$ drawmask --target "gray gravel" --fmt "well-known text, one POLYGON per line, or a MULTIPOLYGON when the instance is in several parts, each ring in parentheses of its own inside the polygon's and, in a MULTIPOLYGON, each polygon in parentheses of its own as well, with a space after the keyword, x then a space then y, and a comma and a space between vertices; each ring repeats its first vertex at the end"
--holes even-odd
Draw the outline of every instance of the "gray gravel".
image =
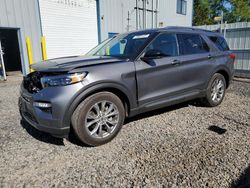
POLYGON ((74 139, 58 139, 37 131, 22 121, 18 113, 17 102, 19 91, 19 79, 8 83, 0 83, 0 187, 69 187, 73 186, 80 187, 131 187, 135 186, 156 187, 209 187, 250 187, 250 83, 235 81, 228 91, 225 100, 221 106, 214 108, 206 108, 191 102, 148 113, 129 120, 120 133, 111 143, 96 148, 84 147, 74 139))

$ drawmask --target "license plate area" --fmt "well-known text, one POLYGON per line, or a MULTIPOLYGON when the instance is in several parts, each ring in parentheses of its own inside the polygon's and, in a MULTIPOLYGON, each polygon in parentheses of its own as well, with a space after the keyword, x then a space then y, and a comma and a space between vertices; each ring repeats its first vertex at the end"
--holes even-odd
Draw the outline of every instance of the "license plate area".
POLYGON ((25 98, 21 97, 21 99, 19 103, 21 112, 23 113, 23 115, 31 121, 35 123, 38 123, 34 115, 33 114, 32 103, 29 101, 25 100, 25 98))
POLYGON ((22 95, 21 98, 21 107, 22 111, 25 111, 28 112, 26 111, 33 112, 32 100, 31 97, 27 97, 29 96, 22 95))

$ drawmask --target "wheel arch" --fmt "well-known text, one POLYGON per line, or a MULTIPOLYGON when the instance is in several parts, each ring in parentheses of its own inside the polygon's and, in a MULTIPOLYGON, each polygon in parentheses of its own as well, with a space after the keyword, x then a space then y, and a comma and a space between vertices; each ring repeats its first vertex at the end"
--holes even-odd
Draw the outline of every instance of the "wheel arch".
POLYGON ((210 80, 213 76, 214 74, 218 73, 224 76, 226 83, 226 88, 228 88, 230 84, 230 82, 232 78, 232 76, 230 76, 230 72, 227 67, 223 66, 220 66, 218 67, 210 73, 209 79, 208 79, 206 83, 206 87, 207 89, 210 80))
MULTIPOLYGON (((121 90, 117 88, 113 87, 102 87, 104 88, 100 87, 102 88, 98 88, 90 92, 86 95, 84 97, 81 101, 81 102, 88 97, 96 93, 103 92, 109 92, 114 94, 121 99, 122 102, 124 106, 126 114, 126 116, 129 114, 130 108, 131 105, 129 100, 127 96, 124 92, 124 91, 121 90)), ((80 103, 77 105, 78 106, 80 103)))
POLYGON ((125 110, 126 112, 126 116, 128 116, 130 112, 130 109, 134 107, 132 106, 135 105, 135 102, 132 95, 127 90, 127 89, 122 86, 118 84, 110 83, 101 83, 88 88, 81 91, 79 93, 72 101, 67 109, 68 109, 65 114, 63 121, 64 126, 70 126, 71 122, 71 117, 73 113, 77 107, 83 100, 92 95, 99 92, 110 92, 114 94, 119 97, 124 105, 125 110))
POLYGON ((226 88, 230 87, 229 86, 230 80, 229 73, 224 69, 220 69, 222 70, 219 70, 215 73, 218 73, 224 76, 226 83, 226 88))

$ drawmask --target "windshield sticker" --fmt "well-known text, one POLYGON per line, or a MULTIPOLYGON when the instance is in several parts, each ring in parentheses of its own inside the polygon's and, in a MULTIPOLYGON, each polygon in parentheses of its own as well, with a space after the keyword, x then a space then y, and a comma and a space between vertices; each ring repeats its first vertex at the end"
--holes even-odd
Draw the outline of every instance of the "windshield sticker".
POLYGON ((133 39, 142 39, 150 37, 149 36, 149 34, 146 34, 142 35, 138 35, 133 37, 133 39))

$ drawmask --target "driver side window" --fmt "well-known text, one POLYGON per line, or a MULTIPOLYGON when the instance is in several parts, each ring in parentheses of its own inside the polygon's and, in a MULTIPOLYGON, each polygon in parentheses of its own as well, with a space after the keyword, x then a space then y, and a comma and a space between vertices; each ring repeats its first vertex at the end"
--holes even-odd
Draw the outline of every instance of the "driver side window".
POLYGON ((177 56, 178 54, 178 50, 176 36, 173 34, 161 34, 155 39, 154 39, 152 43, 146 48, 146 52, 150 50, 153 50, 160 51, 164 56, 169 57, 177 56))

